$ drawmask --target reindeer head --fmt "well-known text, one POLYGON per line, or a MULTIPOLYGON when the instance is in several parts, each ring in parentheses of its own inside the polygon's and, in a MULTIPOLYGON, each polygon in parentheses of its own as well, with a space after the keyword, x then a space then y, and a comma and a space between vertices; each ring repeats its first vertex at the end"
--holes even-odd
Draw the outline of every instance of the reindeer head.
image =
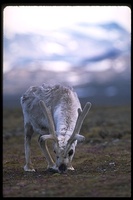
POLYGON ((78 116, 75 127, 73 132, 70 136, 68 135, 62 135, 62 134, 57 137, 53 120, 50 110, 47 108, 44 102, 44 101, 39 100, 41 101, 39 102, 43 112, 48 121, 49 126, 49 130, 50 134, 48 135, 43 135, 42 137, 44 142, 45 141, 49 139, 50 139, 54 140, 55 144, 54 147, 54 151, 56 155, 56 167, 59 173, 62 173, 67 171, 67 169, 71 169, 72 170, 74 169, 71 164, 73 157, 75 153, 75 148, 78 140, 78 142, 80 142, 84 141, 85 137, 84 136, 79 134, 82 124, 91 106, 91 103, 87 102, 82 112, 80 108, 78 110, 78 116))

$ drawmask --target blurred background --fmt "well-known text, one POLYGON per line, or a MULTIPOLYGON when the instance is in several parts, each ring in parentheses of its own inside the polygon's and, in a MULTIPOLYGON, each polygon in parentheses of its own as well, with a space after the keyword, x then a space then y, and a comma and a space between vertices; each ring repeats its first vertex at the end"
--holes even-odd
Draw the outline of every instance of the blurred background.
POLYGON ((32 85, 40 85, 44 82, 52 84, 57 83, 73 86, 83 104, 87 101, 89 101, 94 105, 110 106, 127 105, 131 103, 131 11, 129 7, 125 6, 6 6, 3 11, 3 107, 20 107, 20 96, 32 85))

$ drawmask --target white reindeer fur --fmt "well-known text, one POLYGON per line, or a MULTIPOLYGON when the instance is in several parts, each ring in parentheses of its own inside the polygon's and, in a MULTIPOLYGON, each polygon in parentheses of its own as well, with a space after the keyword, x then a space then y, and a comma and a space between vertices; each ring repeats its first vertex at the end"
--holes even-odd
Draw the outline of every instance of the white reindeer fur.
MULTIPOLYGON (((71 149, 73 149, 73 155, 72 155, 70 160, 70 158, 62 158, 63 156, 63 152, 67 144, 68 140, 73 132, 77 120, 78 114, 78 109, 79 107, 82 111, 81 106, 79 100, 76 93, 74 92, 72 88, 60 85, 48 85, 44 83, 42 86, 31 86, 24 94, 21 98, 21 104, 23 112, 24 120, 25 134, 26 134, 25 138, 28 137, 30 138, 29 140, 26 140, 28 145, 25 146, 26 160, 26 162, 29 162, 24 166, 25 171, 34 171, 34 169, 30 160, 30 141, 32 134, 33 133, 31 133, 25 130, 30 129, 42 135, 50 134, 49 131, 49 125, 47 120, 43 113, 41 108, 39 105, 39 101, 42 100, 44 101, 46 105, 50 110, 53 118, 54 124, 59 146, 59 150, 56 145, 55 143, 56 154, 62 155, 59 160, 56 160, 56 165, 53 164, 48 162, 48 168, 52 168, 57 169, 62 162, 66 164, 68 169, 74 170, 72 169, 74 169, 71 164, 71 162, 75 152, 75 148, 77 144, 77 140, 76 139, 72 145, 71 144, 71 149), (28 135, 29 133, 30 137, 26 135, 28 135)), ((45 154, 45 150, 43 150, 44 152, 45 154)), ((42 145, 41 148, 43 148, 42 145)))

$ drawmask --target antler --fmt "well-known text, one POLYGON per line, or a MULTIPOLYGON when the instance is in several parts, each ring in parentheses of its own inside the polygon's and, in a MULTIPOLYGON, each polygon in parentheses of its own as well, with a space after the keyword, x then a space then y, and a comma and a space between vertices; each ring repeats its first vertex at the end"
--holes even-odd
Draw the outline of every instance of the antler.
POLYGON ((80 110, 82 109, 78 109, 78 118, 74 129, 73 133, 69 139, 68 142, 66 150, 66 154, 70 146, 74 141, 74 140, 79 139, 83 140, 84 138, 84 136, 80 135, 79 134, 81 127, 86 116, 91 107, 91 103, 89 102, 88 101, 83 109, 83 111, 80 110))
POLYGON ((58 145, 57 139, 55 131, 55 128, 52 116, 50 111, 45 104, 44 101, 40 100, 39 102, 40 106, 42 109, 43 114, 44 114, 48 121, 49 126, 49 130, 50 134, 48 135, 44 135, 40 136, 39 141, 39 143, 42 149, 49 164, 48 167, 50 168, 52 167, 53 169, 54 163, 54 162, 51 156, 47 146, 47 140, 49 139, 54 140, 57 144, 58 145), (42 141, 44 141, 44 145, 43 147, 42 141))
POLYGON ((40 102, 39 102, 42 109, 43 114, 44 114, 48 121, 49 127, 49 131, 50 133, 49 138, 46 139, 55 139, 53 140, 57 141, 56 133, 55 132, 55 128, 52 116, 50 111, 45 104, 44 101, 40 100, 40 102))
POLYGON ((78 110, 78 114, 79 113, 77 121, 72 135, 71 134, 71 138, 68 140, 72 140, 75 135, 75 134, 79 134, 82 124, 89 110, 90 110, 91 105, 90 101, 89 103, 88 101, 83 109, 83 110, 82 112, 79 108, 78 110))

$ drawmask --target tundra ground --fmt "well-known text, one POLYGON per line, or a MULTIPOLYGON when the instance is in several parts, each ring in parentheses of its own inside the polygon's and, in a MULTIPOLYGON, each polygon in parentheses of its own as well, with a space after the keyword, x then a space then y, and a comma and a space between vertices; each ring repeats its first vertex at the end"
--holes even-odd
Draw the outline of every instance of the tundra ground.
MULTIPOLYGON (((73 166, 76 171, 68 171, 67 174, 61 174, 49 172, 46 170, 47 164, 45 159, 37 142, 38 136, 34 135, 31 148, 32 150, 32 161, 37 172, 24 172, 23 167, 25 162, 24 153, 23 119, 22 112, 20 109, 15 109, 11 110, 7 109, 3 109, 3 197, 130 197, 131 195, 131 110, 130 106, 118 107, 97 107, 92 107, 85 120, 80 133, 84 135, 86 139, 84 143, 80 144, 76 147, 76 152, 73 161, 73 166)), ((50 142, 49 146, 52 152, 51 143, 50 142)))

